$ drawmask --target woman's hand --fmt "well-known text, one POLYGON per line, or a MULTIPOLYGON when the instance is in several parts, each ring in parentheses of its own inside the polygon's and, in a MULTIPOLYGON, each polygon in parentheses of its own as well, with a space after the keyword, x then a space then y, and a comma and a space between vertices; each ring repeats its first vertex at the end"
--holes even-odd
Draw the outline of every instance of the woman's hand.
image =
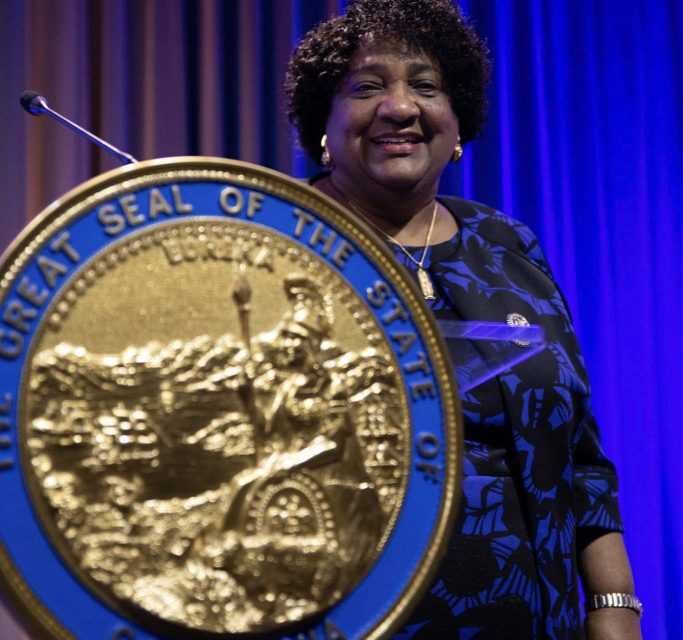
POLYGON ((639 614, 629 609, 621 608, 605 608, 589 612, 586 617, 585 626, 586 640, 642 640, 639 614))

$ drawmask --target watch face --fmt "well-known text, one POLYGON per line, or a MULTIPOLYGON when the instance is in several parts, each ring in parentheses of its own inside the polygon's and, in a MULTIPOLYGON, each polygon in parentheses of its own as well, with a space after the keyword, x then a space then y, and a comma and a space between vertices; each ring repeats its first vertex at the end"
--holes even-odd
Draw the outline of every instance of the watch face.
POLYGON ((457 390, 434 322, 409 277, 367 226, 311 187, 258 166, 212 158, 170 158, 123 167, 89 181, 50 206, 17 239, 0 263, 0 489, 0 568, 5 593, 40 637, 106 639, 265 637, 270 638, 381 638, 394 632, 427 587, 439 559, 457 503, 461 447, 457 390))

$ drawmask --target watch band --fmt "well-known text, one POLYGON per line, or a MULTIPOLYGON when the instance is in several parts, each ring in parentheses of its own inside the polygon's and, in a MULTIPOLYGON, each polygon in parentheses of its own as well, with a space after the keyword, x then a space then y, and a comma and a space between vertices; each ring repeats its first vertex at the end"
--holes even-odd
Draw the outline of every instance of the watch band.
POLYGON ((586 604, 586 611, 588 612, 604 608, 627 608, 634 611, 640 616, 642 616, 644 607, 641 601, 634 595, 626 593, 613 592, 609 593, 591 594, 588 598, 586 604))

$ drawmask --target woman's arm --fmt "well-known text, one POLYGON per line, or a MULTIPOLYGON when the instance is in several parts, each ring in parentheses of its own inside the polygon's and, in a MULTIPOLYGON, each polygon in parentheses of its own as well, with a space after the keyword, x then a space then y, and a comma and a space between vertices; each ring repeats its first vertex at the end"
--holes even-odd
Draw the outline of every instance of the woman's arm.
MULTIPOLYGON (((584 589, 587 596, 594 593, 635 593, 632 574, 622 535, 616 532, 610 532, 593 540, 585 546, 579 555, 579 563, 584 589)), ((630 609, 622 608, 605 608, 592 611, 587 614, 585 625, 587 640, 642 640, 639 614, 630 609)))

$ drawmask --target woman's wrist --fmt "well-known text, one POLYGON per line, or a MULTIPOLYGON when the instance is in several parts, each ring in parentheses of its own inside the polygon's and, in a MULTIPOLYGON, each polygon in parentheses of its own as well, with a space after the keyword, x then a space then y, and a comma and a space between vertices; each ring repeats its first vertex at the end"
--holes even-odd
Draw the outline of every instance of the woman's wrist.
POLYGON ((586 640, 642 640, 640 617, 635 611, 625 608, 604 608, 593 610, 587 613, 585 620, 585 628, 586 640))
POLYGON ((579 558, 585 591, 587 595, 585 628, 587 640, 641 640, 640 619, 639 614, 631 607, 617 606, 620 600, 623 604, 627 599, 600 597, 616 593, 634 595, 633 579, 621 533, 610 532, 593 540, 583 548, 579 558), (593 595, 598 596, 599 603, 607 600, 607 606, 590 606, 593 595))

